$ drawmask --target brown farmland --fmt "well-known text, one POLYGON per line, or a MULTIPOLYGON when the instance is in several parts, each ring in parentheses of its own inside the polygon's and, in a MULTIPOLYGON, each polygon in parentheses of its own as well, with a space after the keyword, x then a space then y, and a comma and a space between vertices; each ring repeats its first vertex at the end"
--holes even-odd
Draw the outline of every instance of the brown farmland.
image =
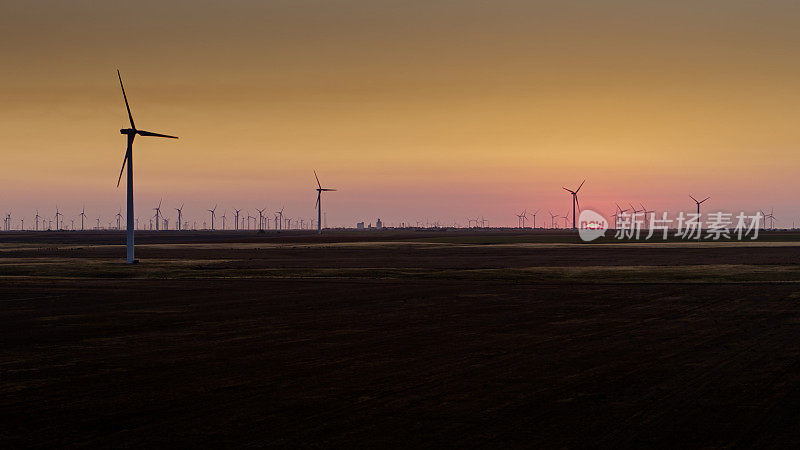
POLYGON ((502 231, 380 232, 333 232, 322 237, 302 232, 258 235, 247 233, 138 233, 138 266, 123 265, 123 233, 0 233, 0 399, 0 440, 5 447, 226 445, 279 446, 467 446, 564 447, 589 446, 788 447, 800 444, 800 248, 797 234, 772 232, 756 243, 579 244, 571 233, 502 231))

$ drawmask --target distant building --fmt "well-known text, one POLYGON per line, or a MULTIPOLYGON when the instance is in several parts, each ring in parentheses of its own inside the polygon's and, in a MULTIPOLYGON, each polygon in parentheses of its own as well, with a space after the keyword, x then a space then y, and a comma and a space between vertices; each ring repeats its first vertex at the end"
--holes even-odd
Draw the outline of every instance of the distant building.
POLYGON ((362 222, 358 222, 357 225, 357 229, 364 229, 365 227, 365 225, 363 221, 362 222))
POLYGON ((376 224, 376 228, 380 229, 383 226, 381 221, 380 218, 378 218, 376 224))

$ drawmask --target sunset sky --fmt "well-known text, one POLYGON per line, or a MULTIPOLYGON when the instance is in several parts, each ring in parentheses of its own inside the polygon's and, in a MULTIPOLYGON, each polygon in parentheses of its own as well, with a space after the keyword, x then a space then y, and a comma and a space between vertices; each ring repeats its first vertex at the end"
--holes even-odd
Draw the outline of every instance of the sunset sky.
POLYGON ((711 197, 706 210, 749 211, 774 207, 779 226, 800 225, 800 209, 795 194, 800 188, 800 2, 787 0, 744 0, 420 1, 357 0, 343 1, 0 1, 0 155, 0 212, 19 216, 53 215, 56 204, 65 210, 67 224, 85 204, 91 220, 101 213, 104 227, 124 202, 124 186, 115 187, 123 156, 127 120, 115 70, 120 68, 138 128, 180 136, 180 141, 138 137, 134 153, 137 215, 144 220, 163 196, 168 217, 184 202, 187 220, 209 220, 205 210, 218 203, 220 210, 286 207, 287 217, 315 218, 314 168, 326 186, 339 189, 323 198, 329 226, 354 226, 355 222, 439 220, 444 226, 483 214, 494 225, 517 225, 515 214, 523 209, 566 213, 572 200, 560 186, 575 187, 586 178, 580 204, 609 214, 615 203, 640 202, 655 210, 692 210, 689 194, 711 197))

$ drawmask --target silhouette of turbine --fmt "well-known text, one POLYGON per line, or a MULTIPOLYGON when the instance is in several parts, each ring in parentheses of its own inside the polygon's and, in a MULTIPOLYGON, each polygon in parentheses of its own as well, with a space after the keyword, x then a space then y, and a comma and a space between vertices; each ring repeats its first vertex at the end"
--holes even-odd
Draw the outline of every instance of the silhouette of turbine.
POLYGON ((327 191, 336 191, 336 189, 322 188, 321 184, 315 171, 314 170, 315 177, 318 184, 317 193, 318 193, 315 208, 318 212, 318 218, 317 222, 318 228, 318 234, 322 234, 321 219, 322 221, 321 200, 321 196, 322 192, 327 191))
POLYGON ((127 246, 126 251, 126 262, 130 264, 136 262, 134 255, 134 220, 135 216, 134 211, 133 186, 133 143, 136 135, 177 139, 178 137, 136 129, 119 71, 117 70, 121 88, 130 122, 130 128, 124 128, 120 130, 120 133, 127 136, 127 149, 124 158, 117 185, 118 188, 127 162, 127 187, 126 242, 127 246))

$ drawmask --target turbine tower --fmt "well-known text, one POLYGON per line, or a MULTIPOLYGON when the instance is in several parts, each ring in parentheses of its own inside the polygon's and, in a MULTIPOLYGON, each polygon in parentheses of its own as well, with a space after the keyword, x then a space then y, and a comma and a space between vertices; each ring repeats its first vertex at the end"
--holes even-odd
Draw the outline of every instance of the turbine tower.
POLYGON ((239 209, 235 209, 234 207, 235 217, 235 231, 238 231, 239 229, 239 214, 241 210, 239 209))
POLYGON ((134 211, 133 186, 133 142, 136 135, 169 138, 176 139, 178 137, 139 130, 135 126, 127 99, 119 70, 117 70, 120 83, 130 123, 130 128, 120 130, 120 133, 127 136, 127 148, 124 159, 117 186, 118 187, 127 162, 127 188, 126 241, 127 245, 126 254, 126 263, 136 263, 134 256, 134 220, 135 216, 134 211))
POLYGON ((211 231, 214 231, 214 226, 215 212, 217 205, 214 205, 216 206, 212 209, 206 210, 209 211, 211 214, 211 231))
POLYGON ((155 216, 154 216, 156 220, 155 225, 155 230, 159 232, 159 222, 161 217, 160 210, 163 199, 160 199, 158 207, 154 208, 155 214, 155 216))
POLYGON ((276 211, 275 214, 277 215, 275 218, 276 224, 276 228, 278 231, 283 229, 283 214, 284 208, 283 205, 280 211, 276 211))
POLYGON ((561 187, 565 190, 571 193, 573 202, 572 201, 573 217, 573 227, 572 225, 573 230, 576 229, 576 206, 579 212, 580 208, 578 200, 577 195, 579 191, 585 182, 585 179, 576 190, 570 190, 565 187, 561 187))
MULTIPOLYGON (((56 207, 55 219, 56 223, 56 231, 60 230, 59 221, 59 217, 63 216, 63 214, 59 212, 58 207, 57 205, 56 207)), ((10 216, 9 218, 9 223, 10 221, 10 216)))
POLYGON ((259 232, 263 231, 263 225, 264 219, 263 212, 264 212, 266 208, 262 209, 260 209, 256 208, 259 214, 258 230, 259 232))
POLYGON ((179 231, 181 230, 182 218, 182 210, 184 206, 182 203, 181 208, 176 208, 177 214, 178 214, 177 229, 179 231))
POLYGON ((315 171, 314 170, 315 177, 318 184, 317 193, 317 200, 315 205, 315 209, 317 209, 318 213, 318 218, 317 222, 318 228, 318 234, 322 234, 322 229, 321 225, 322 217, 321 200, 321 196, 322 192, 329 191, 336 191, 336 189, 322 188, 321 184, 315 171))
MULTIPOLYGON (((86 216, 85 213, 85 205, 84 205, 80 214, 81 218, 81 231, 84 231, 84 220, 86 216)), ((38 219, 37 221, 37 230, 38 228, 38 219)), ((37 218, 38 216, 38 210, 37 212, 37 218)))
MULTIPOLYGON (((696 203, 697 209, 697 219, 699 223, 700 221, 700 204, 711 198, 707 197, 701 201, 699 201, 692 196, 690 194, 690 198, 696 203)), ((701 239, 702 233, 701 233, 698 225, 698 243, 701 239)))

